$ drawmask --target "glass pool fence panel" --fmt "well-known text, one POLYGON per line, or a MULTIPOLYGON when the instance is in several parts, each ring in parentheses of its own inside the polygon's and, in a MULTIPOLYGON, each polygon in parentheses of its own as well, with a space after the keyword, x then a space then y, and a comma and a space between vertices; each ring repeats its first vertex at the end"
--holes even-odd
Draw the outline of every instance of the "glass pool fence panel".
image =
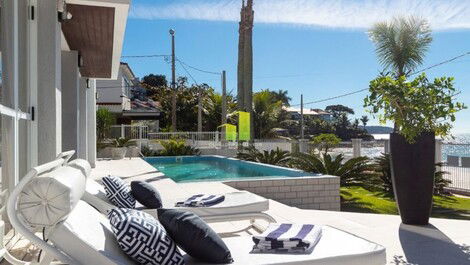
POLYGON ((444 166, 442 168, 443 171, 447 172, 444 177, 452 182, 449 187, 451 190, 458 191, 462 191, 470 194, 470 144, 464 144, 446 143, 442 145, 442 161, 444 162, 444 166))

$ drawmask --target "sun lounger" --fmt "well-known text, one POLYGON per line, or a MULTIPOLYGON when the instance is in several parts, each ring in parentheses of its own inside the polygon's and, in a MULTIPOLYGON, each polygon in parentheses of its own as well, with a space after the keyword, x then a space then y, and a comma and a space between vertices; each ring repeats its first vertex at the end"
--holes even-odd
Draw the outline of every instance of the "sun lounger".
MULTIPOLYGON (((21 234, 44 251, 40 264, 50 264, 54 258, 69 264, 83 264, 120 265, 135 264, 121 250, 111 230, 109 221, 93 207, 81 200, 85 190, 87 175, 81 170, 76 167, 68 166, 63 164, 63 158, 35 168, 26 175, 14 189, 8 201, 8 216, 13 227, 21 234), (33 232, 46 230, 48 242, 44 241, 33 232)), ((305 255, 273 254, 254 254, 250 253, 253 243, 250 236, 243 236, 223 239, 231 252, 236 264, 274 264, 347 265, 385 265, 385 248, 379 245, 331 227, 324 227, 323 235, 311 254, 305 255)), ((185 255, 186 264, 204 264, 185 255)))
MULTIPOLYGON (((250 220, 253 225, 255 220, 260 219, 269 222, 275 222, 275 219, 265 212, 269 209, 269 200, 252 193, 244 191, 225 193, 225 201, 210 207, 176 207, 176 208, 192 212, 199 216, 207 222, 220 222, 227 221, 250 220)), ((101 184, 94 180, 88 178, 83 200, 91 205, 105 215, 111 209, 116 207, 107 199, 104 188, 101 184)), ((91 169, 87 161, 78 159, 67 164, 80 169, 88 176, 91 169)), ((175 208, 175 203, 187 198, 178 198, 162 197, 163 208, 175 208)), ((157 218, 157 213, 156 209, 147 209, 137 202, 136 209, 142 210, 150 214, 157 218)))

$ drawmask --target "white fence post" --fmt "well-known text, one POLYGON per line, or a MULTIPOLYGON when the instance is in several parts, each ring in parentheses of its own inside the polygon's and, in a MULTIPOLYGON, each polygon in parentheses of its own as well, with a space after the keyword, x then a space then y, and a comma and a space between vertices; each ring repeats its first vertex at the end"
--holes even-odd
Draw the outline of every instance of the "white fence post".
MULTIPOLYGON (((438 139, 437 138, 435 145, 435 163, 441 163, 442 161, 442 140, 438 139)), ((441 171, 441 167, 438 167, 437 170, 441 171)))
POLYGON ((300 139, 299 142, 299 152, 303 153, 307 153, 308 151, 308 146, 309 140, 304 139, 300 139))
POLYGON ((125 129, 124 124, 121 124, 121 138, 125 138, 125 129))
POLYGON ((385 140, 384 141, 384 153, 386 154, 390 154, 390 141, 391 140, 387 139, 385 140))
POLYGON ((354 158, 362 156, 361 155, 361 147, 362 139, 352 139, 353 152, 353 156, 354 158))

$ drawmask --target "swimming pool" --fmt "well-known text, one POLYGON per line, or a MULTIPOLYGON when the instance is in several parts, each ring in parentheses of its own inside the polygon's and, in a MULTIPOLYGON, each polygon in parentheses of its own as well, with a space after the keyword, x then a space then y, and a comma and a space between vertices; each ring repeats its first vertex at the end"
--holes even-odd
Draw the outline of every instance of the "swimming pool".
POLYGON ((176 182, 207 181, 237 180, 242 179, 269 178, 294 177, 316 176, 313 174, 298 170, 263 164, 244 161, 236 159, 217 156, 185 156, 183 157, 154 157, 145 159, 147 162, 176 182))

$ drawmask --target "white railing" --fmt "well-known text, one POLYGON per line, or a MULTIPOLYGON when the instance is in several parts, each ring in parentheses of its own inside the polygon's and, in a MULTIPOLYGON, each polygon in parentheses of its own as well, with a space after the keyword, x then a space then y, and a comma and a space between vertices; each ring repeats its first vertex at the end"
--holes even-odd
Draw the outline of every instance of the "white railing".
POLYGON ((149 135, 149 130, 148 126, 134 125, 113 125, 115 126, 111 126, 111 128, 109 138, 126 138, 135 140, 140 139, 148 139, 149 135))

